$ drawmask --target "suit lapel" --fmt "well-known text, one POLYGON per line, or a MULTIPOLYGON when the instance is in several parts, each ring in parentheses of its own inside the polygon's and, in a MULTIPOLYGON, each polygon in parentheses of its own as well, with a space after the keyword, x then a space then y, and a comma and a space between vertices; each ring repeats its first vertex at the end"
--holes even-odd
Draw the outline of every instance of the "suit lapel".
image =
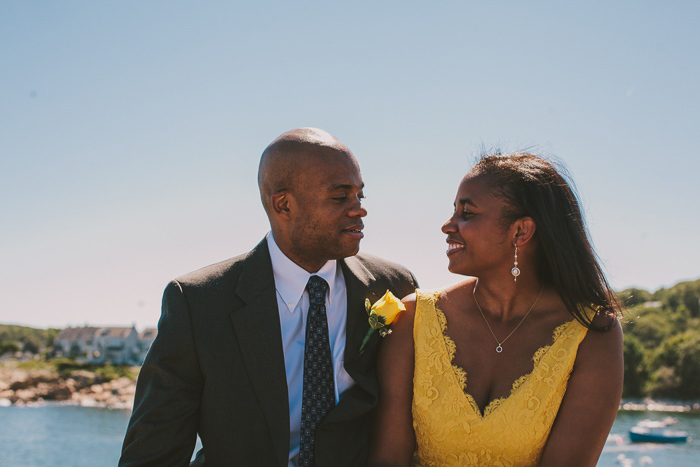
POLYGON ((378 397, 378 391, 374 371, 370 369, 372 364, 371 360, 376 357, 371 351, 360 355, 360 347, 363 339, 369 327, 365 307, 365 298, 373 299, 369 294, 369 288, 374 281, 374 277, 356 258, 352 257, 339 262, 344 274, 347 290, 347 301, 346 344, 344 354, 345 361, 344 365, 347 372, 352 377, 356 384, 344 393, 339 403, 324 419, 322 423, 332 423, 357 417, 371 410, 375 404, 378 397))
POLYGON ((346 369, 351 376, 355 378, 351 371, 356 369, 354 364, 360 356, 360 347, 368 326, 367 316, 365 308, 365 299, 370 298, 369 293, 369 287, 374 277, 354 256, 341 261, 340 263, 345 279, 347 290, 347 313, 345 359, 345 363, 346 369))
POLYGON ((231 313, 231 318, 249 378, 254 388, 271 432, 274 448, 280 465, 286 465, 289 451, 289 409, 285 367, 276 293, 272 268, 267 243, 264 239, 250 254, 242 271, 235 293, 247 304, 231 313))

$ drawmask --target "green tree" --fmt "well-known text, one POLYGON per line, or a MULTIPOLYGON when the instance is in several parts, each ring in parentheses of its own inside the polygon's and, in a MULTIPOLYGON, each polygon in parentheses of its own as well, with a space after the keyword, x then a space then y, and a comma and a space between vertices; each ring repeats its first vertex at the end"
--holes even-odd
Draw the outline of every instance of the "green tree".
POLYGON ((646 349, 652 349, 657 347, 667 338, 672 334, 673 328, 668 318, 668 313, 661 309, 636 307, 628 311, 627 316, 628 317, 624 325, 625 330, 635 336, 646 349))
POLYGON ((624 378, 623 395, 626 397, 638 397, 644 395, 644 390, 648 381, 648 373, 645 361, 645 351, 644 347, 639 340, 633 334, 626 334, 624 338, 624 378))
POLYGON ((8 353, 14 353, 20 350, 17 344, 13 342, 0 342, 0 356, 4 355, 8 353))
POLYGON ((55 340, 60 331, 60 329, 53 328, 49 328, 47 331, 46 342, 46 346, 49 347, 53 347, 55 340))
POLYGON ((694 283, 687 283, 686 288, 685 286, 680 295, 682 303, 690 312, 693 317, 697 317, 700 316, 700 285, 698 285, 698 280, 694 283))
POLYGON ((646 388, 646 392, 653 397, 678 398, 680 394, 681 379, 675 372, 674 368, 662 366, 654 372, 646 388))
POLYGON ((32 354, 36 354, 38 353, 40 348, 40 344, 33 340, 27 340, 23 342, 22 348, 22 352, 27 352, 32 354))
POLYGON ((692 329, 675 336, 665 341, 655 350, 650 358, 649 366, 652 376, 646 388, 652 396, 658 396, 688 399, 700 397, 700 331, 692 329))
POLYGON ((680 396, 685 399, 697 398, 700 397, 700 332, 694 330, 686 333, 687 337, 679 346, 678 351, 678 360, 676 368, 676 372, 681 379, 680 396))
POLYGON ((652 300, 654 301, 658 301, 665 302, 667 298, 668 294, 668 289, 664 288, 662 288, 655 291, 652 295, 652 300))
POLYGON ((617 293, 618 296, 622 302, 626 307, 630 307, 643 304, 644 303, 652 300, 652 294, 645 290, 636 288, 629 288, 617 293))

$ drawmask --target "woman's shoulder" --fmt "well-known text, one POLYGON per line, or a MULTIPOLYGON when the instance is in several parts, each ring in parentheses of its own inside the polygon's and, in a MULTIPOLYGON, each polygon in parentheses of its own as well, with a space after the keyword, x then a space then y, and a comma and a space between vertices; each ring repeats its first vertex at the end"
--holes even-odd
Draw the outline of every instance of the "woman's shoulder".
POLYGON ((447 286, 442 288, 431 291, 429 296, 433 302, 441 311, 445 312, 454 307, 462 310, 464 303, 468 303, 471 299, 472 292, 476 283, 477 279, 471 277, 467 279, 447 286))
POLYGON ((415 292, 404 297, 401 302, 406 306, 406 310, 400 314, 399 322, 396 326, 402 333, 404 328, 412 327, 415 320, 417 309, 425 310, 425 307, 442 309, 443 305, 449 307, 452 302, 463 300, 469 292, 470 294, 476 279, 472 278, 441 288, 431 289, 416 289, 415 292))
POLYGON ((476 282, 476 278, 469 277, 468 279, 439 288, 433 289, 417 289, 415 294, 406 298, 412 297, 415 302, 417 296, 418 299, 431 299, 437 301, 452 301, 458 299, 463 299, 466 294, 470 294, 476 282))
MULTIPOLYGON (((613 323, 604 330, 588 329, 578 348, 576 359, 575 368, 580 372, 586 373, 591 380, 597 381, 602 384, 612 378, 621 378, 623 371, 623 336, 621 326, 617 318, 613 318, 613 323)), ((600 325, 594 317, 594 324, 600 325)))
POLYGON ((613 316, 604 316, 594 315, 591 323, 599 329, 589 328, 581 345, 581 350, 593 354, 599 353, 622 352, 623 337, 622 328, 617 317, 613 316))

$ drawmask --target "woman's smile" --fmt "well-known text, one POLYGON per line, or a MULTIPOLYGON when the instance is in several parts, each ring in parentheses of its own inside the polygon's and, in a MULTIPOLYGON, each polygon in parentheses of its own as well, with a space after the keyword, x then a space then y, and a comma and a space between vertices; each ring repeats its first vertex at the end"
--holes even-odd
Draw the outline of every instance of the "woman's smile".
POLYGON ((448 243, 448 247, 446 253, 449 257, 450 256, 459 252, 465 249, 465 247, 463 244, 457 243, 448 239, 447 241, 448 243))

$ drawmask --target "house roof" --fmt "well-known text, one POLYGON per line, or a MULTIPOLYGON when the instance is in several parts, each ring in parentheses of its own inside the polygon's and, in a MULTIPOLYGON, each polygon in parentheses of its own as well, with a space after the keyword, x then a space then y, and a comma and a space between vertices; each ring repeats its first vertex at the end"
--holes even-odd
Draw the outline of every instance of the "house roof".
POLYGON ((121 337, 125 338, 128 337, 134 328, 132 327, 103 327, 98 330, 97 337, 121 337))
POLYGON ((65 340, 78 341, 82 340, 85 341, 89 340, 93 338, 98 328, 85 326, 85 327, 66 328, 60 331, 55 340, 65 340))
POLYGON ((157 333, 157 328, 145 328, 139 335, 139 339, 143 340, 146 339, 153 339, 156 337, 157 333))

